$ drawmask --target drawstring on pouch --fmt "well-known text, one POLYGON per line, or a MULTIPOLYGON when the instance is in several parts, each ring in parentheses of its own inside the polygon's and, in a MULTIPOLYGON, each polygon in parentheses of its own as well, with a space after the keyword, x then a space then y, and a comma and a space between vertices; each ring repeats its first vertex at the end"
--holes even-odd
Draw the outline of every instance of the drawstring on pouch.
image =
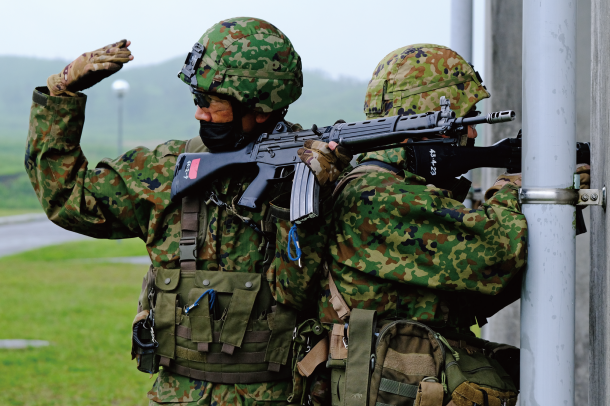
POLYGON ((187 314, 194 308, 199 305, 200 300, 207 294, 209 294, 209 309, 212 310, 215 302, 216 294, 215 290, 213 289, 209 289, 204 292, 204 293, 200 295, 198 299, 190 306, 189 307, 185 306, 184 310, 186 315, 187 314))

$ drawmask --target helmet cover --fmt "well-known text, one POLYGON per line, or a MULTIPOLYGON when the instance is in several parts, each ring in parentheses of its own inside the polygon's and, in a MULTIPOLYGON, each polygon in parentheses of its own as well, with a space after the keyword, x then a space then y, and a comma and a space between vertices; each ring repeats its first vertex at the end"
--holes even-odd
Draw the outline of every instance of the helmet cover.
POLYGON ((440 97, 445 96, 451 103, 451 107, 458 117, 465 115, 478 101, 491 96, 483 85, 480 76, 466 60, 449 48, 433 44, 418 44, 402 47, 392 52, 382 59, 375 69, 365 97, 364 111, 368 119, 385 116, 421 114, 427 111, 440 110, 440 97))
POLYGON ((181 80, 200 91, 216 93, 233 97, 247 107, 259 112, 267 113, 284 108, 295 101, 300 97, 303 84, 301 60, 289 39, 275 26, 263 20, 249 17, 238 17, 221 21, 207 30, 195 45, 182 70, 178 75, 181 80), (192 54, 196 54, 196 48, 200 53, 196 60, 193 56, 192 70, 188 65, 192 54))

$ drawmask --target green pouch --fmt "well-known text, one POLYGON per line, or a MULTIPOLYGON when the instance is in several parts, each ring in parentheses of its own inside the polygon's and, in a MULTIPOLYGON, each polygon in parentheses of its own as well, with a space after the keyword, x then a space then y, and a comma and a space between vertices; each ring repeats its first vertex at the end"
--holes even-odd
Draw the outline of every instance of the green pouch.
POLYGON ((175 350, 175 340, 177 293, 174 292, 178 286, 180 278, 180 269, 167 269, 159 268, 155 280, 155 285, 158 291, 154 313, 155 323, 155 330, 159 346, 156 351, 157 355, 174 358, 175 350))
POLYGON ((347 346, 347 359, 332 359, 333 347, 331 338, 331 354, 327 366, 331 368, 331 394, 333 406, 399 406, 426 405, 442 406, 445 392, 443 384, 444 374, 445 347, 440 336, 426 325, 412 320, 396 320, 377 326, 373 311, 353 309, 349 321, 349 339, 338 344, 347 346), (377 327, 380 332, 375 334, 377 327))
MULTIPOLYGON (((191 341, 198 343, 200 342, 207 343, 213 342, 212 325, 210 314, 209 299, 208 294, 201 300, 199 305, 191 309, 188 316, 190 320, 191 328, 191 341)), ((198 288, 194 288, 189 291, 188 300, 190 304, 194 303, 208 289, 198 288)))
POLYGON ((518 390, 511 377, 502 365, 502 361, 518 368, 518 349, 507 345, 488 342, 484 340, 468 337, 460 342, 466 344, 465 348, 447 347, 445 362, 445 368, 448 389, 451 399, 456 406, 470 406, 474 403, 479 404, 497 404, 513 406, 517 403, 518 390), (469 349, 468 343, 482 351, 469 349))

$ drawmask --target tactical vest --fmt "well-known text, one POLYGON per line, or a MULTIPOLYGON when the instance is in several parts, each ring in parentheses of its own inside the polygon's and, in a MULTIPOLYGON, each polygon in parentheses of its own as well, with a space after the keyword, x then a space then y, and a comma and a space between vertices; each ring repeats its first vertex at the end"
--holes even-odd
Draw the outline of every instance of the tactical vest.
MULTIPOLYGON (((223 272, 197 269, 196 262, 197 251, 203 246, 200 231, 207 228, 206 205, 200 196, 189 196, 182 200, 180 251, 180 269, 151 268, 145 279, 140 299, 140 311, 149 309, 154 318, 154 333, 158 346, 154 351, 154 364, 149 372, 155 372, 159 365, 177 374, 214 383, 231 384, 245 384, 290 379, 291 348, 294 328, 297 324, 297 314, 294 309, 275 302, 267 281, 261 273, 223 272), (212 295, 215 303, 210 306, 212 295)), ((203 145, 198 137, 187 143, 186 152, 201 152, 203 145)), ((274 231, 263 225, 264 231, 274 231)))

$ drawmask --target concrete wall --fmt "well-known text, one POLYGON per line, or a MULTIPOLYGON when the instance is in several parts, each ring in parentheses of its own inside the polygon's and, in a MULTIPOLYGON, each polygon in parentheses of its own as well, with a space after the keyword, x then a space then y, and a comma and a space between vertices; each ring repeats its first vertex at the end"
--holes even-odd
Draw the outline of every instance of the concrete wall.
MULTIPOLYGON (((610 352, 610 304, 608 296, 610 289, 610 280, 608 276, 609 262, 608 251, 610 241, 606 235, 610 222, 610 216, 600 207, 591 207, 592 228, 591 233, 591 271, 590 342, 589 368, 591 377, 590 384, 589 403, 593 406, 607 405, 610 398, 610 366, 608 359, 610 352)), ((607 0, 591 0, 591 122, 591 140, 594 146, 592 153, 592 188, 600 188, 610 185, 610 163, 606 158, 610 152, 608 137, 610 133, 610 99, 610 78, 608 74, 608 66, 610 66, 610 5, 607 0)))
MULTIPOLYGON (((522 48, 522 0, 487 0, 486 9, 486 77, 483 78, 492 95, 486 106, 486 111, 511 109, 516 111, 517 117, 513 123, 492 126, 488 126, 485 144, 490 145, 505 137, 514 137, 521 127, 522 107, 521 92, 522 70, 521 58, 522 48)), ((589 367, 588 363, 589 341, 588 316, 589 308, 590 232, 577 237, 576 301, 575 364, 575 397, 577 405, 587 405, 589 385, 589 367)), ((590 118, 591 72, 590 68, 591 54, 591 0, 577 0, 577 44, 576 48, 577 60, 577 141, 589 141, 590 118)), ((519 301, 503 310, 489 320, 489 325, 483 329, 484 338, 493 341, 506 343, 519 346, 520 336, 520 310, 519 301)), ((500 171, 487 168, 482 175, 482 189, 484 190, 492 184, 500 171)), ((590 231, 589 216, 590 208, 584 210, 585 220, 590 231)))

